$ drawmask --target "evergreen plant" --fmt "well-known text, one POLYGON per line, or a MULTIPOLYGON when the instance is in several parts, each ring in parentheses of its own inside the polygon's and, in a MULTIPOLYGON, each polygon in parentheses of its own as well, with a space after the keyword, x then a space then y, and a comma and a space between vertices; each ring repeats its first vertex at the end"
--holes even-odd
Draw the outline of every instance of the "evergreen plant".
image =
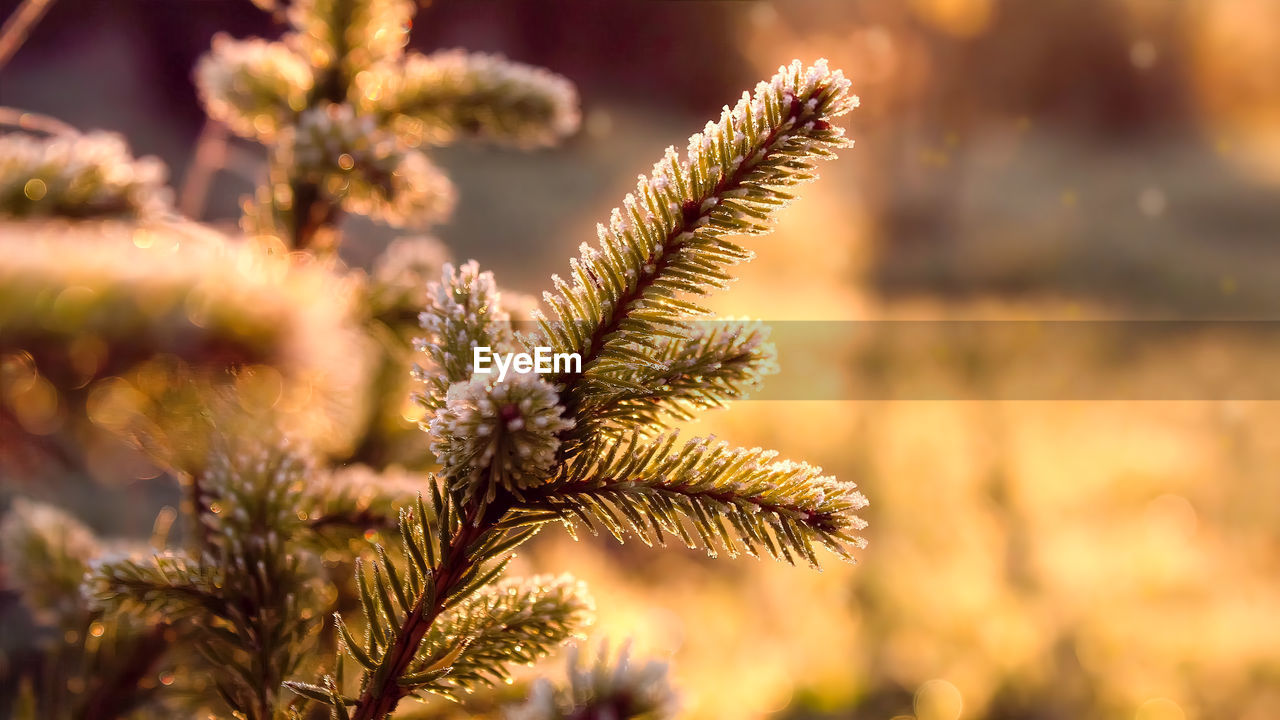
MULTIPOLYGON (((822 548, 846 559, 860 546, 862 496, 852 484, 767 450, 681 435, 675 424, 744 396, 776 367, 765 327, 742 321, 712 322, 703 298, 730 285, 733 267, 753 257, 739 238, 767 233, 775 213, 848 141, 833 121, 858 105, 846 79, 823 62, 785 65, 691 138, 683 154, 670 147, 550 286, 528 329, 518 328, 493 276, 473 262, 451 265, 433 240, 398 240, 369 275, 337 259, 344 213, 367 215, 394 226, 422 227, 446 217, 454 190, 425 150, 466 138, 524 147, 553 144, 577 128, 577 94, 563 77, 497 57, 450 51, 423 56, 404 50, 414 7, 410 0, 296 0, 283 10, 290 28, 280 41, 217 39, 195 74, 209 117, 266 146, 266 179, 244 206, 243 238, 228 238, 175 215, 155 161, 134 159, 113 135, 0 136, 0 239, 13 261, 0 270, 5 442, 49 450, 50 437, 75 445, 74 420, 45 431, 27 393, 38 387, 93 425, 129 436, 186 488, 184 538, 170 539, 163 513, 152 549, 100 539, 61 508, 15 499, 0 528, 5 583, 17 593, 37 633, 28 649, 3 648, 4 715, 30 718, 207 717, 379 719, 403 714, 405 698, 455 698, 512 679, 513 666, 536 662, 588 629, 595 606, 585 586, 569 576, 507 577, 514 551, 551 524, 660 546, 670 539, 711 554, 764 556, 818 567, 822 548), (472 362, 476 349, 577 354, 582 365, 553 373, 479 374, 472 362), (400 415, 410 356, 422 433, 409 451, 384 420, 400 415), (252 396, 262 377, 280 379, 272 404, 252 396)), ((526 702, 507 708, 510 719, 668 718, 678 707, 663 665, 602 649, 571 657, 565 685, 539 682, 526 702)))

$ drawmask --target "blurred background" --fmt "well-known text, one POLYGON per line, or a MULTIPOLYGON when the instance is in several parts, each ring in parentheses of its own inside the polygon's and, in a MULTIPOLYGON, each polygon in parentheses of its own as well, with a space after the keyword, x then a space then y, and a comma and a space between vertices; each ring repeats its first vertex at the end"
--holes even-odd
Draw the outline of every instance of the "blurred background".
MULTIPOLYGON (((827 321, 849 325, 914 321, 1220 321, 1267 323, 1280 316, 1280 3, 1268 0, 779 0, 775 2, 433 1, 415 20, 412 47, 494 51, 557 71, 578 84, 584 130, 562 148, 523 154, 460 146, 434 153, 459 187, 455 218, 436 232, 457 259, 477 258, 506 288, 537 294, 654 161, 785 61, 826 57, 851 78, 864 106, 844 121, 856 143, 788 210, 733 290, 716 298, 717 311, 775 321, 827 321)), ((1280 410, 1266 395, 1175 392, 1172 384, 1193 364, 1215 377, 1273 373, 1270 353, 1243 369, 1233 361, 1251 352, 1248 332, 1229 341, 1190 329, 1141 354, 1064 343, 1056 358, 1098 377, 1171 377, 1168 398, 1105 393, 994 399, 984 388, 1028 367, 1005 348, 981 342, 931 361, 928 378, 913 377, 924 349, 910 343, 868 346, 856 333, 833 333, 823 358, 781 357, 781 363, 816 363, 860 387, 908 387, 899 399, 862 399, 842 385, 794 399, 743 402, 697 423, 739 444, 773 447, 858 483, 870 500, 868 546, 855 566, 830 565, 822 574, 749 560, 727 562, 547 533, 521 561, 534 570, 573 572, 589 582, 598 600, 600 634, 634 637, 638 649, 670 660, 691 719, 780 718, 1258 720, 1280 717, 1280 410), (937 381, 970 399, 957 401, 920 389, 937 381)), ((281 27, 244 0, 58 0, 0 75, 0 105, 43 113, 80 128, 112 129, 168 165, 183 211, 216 226, 234 229, 240 200, 262 178, 262 149, 207 126, 189 77, 215 32, 275 38, 281 27), (218 149, 216 163, 195 161, 201 144, 218 149)), ((178 502, 170 481, 141 466, 93 480, 72 498, 58 484, 24 484, 6 473, 0 503, 28 494, 71 507, 104 533, 147 534, 159 508, 178 502)), ((364 265, 394 236, 387 229, 351 220, 343 253, 364 265)))

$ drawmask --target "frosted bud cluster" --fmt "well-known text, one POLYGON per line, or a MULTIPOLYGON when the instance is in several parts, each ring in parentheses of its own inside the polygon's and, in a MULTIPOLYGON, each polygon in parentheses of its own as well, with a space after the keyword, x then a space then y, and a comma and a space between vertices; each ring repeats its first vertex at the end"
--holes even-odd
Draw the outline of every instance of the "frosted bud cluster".
POLYGON ((473 373, 473 348, 479 346, 504 347, 513 342, 509 316, 500 305, 501 294, 491 272, 482 272, 474 260, 457 267, 445 262, 440 281, 428 285, 426 309, 419 315, 419 322, 427 335, 416 343, 449 382, 469 379, 473 373))
POLYGON ((94 132, 81 135, 61 135, 48 138, 37 138, 21 134, 0 135, 0 216, 20 217, 117 218, 143 219, 165 213, 171 208, 171 192, 165 187, 166 169, 158 159, 150 157, 135 160, 123 138, 113 133, 94 132))
POLYGON ((490 502, 501 485, 514 492, 541 484, 551 476, 559 443, 557 434, 574 426, 572 421, 562 417, 563 408, 554 387, 537 375, 531 373, 511 375, 504 382, 492 383, 477 379, 456 383, 449 388, 444 407, 435 414, 429 425, 431 447, 451 481, 465 484, 466 497, 478 496, 490 502))
POLYGON ((441 219, 451 211, 456 197, 452 184, 421 152, 403 147, 391 133, 381 130, 372 116, 360 115, 348 104, 331 104, 303 112, 294 131, 292 147, 294 164, 301 174, 318 182, 333 196, 342 198, 344 208, 355 213, 373 216, 393 226, 423 226, 441 219))

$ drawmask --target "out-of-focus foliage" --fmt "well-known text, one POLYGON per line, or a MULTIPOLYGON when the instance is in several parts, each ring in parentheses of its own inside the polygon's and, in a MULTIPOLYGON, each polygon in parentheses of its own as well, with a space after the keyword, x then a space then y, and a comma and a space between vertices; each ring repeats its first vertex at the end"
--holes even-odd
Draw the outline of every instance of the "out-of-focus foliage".
POLYGON ((614 656, 606 643, 594 654, 581 652, 581 645, 573 647, 568 654, 567 677, 560 686, 541 679, 535 684, 527 701, 520 706, 511 708, 506 715, 507 720, 663 720, 675 717, 679 702, 668 681, 666 664, 656 661, 634 662, 630 655, 630 648, 624 645, 614 656))
POLYGON ((309 110, 299 117, 291 139, 290 154, 282 160, 292 168, 297 179, 320 185, 326 194, 353 213, 378 217, 392 226, 425 226, 448 216, 454 202, 452 186, 444 175, 420 153, 404 149, 393 135, 379 129, 370 115, 357 118, 351 106, 331 104, 309 110))
POLYGON ((404 52, 416 7, 410 0, 301 0, 290 4, 285 14, 291 28, 279 42, 215 37, 213 49, 198 65, 195 79, 208 113, 238 134, 264 142, 272 148, 272 179, 246 204, 243 225, 249 233, 279 236, 290 247, 330 250, 337 246, 339 209, 376 218, 391 225, 422 227, 445 218, 453 206, 453 186, 419 148, 424 143, 440 145, 466 136, 524 147, 551 145, 576 131, 579 122, 577 93, 568 81, 540 68, 514 63, 498 56, 450 51, 427 56, 404 52))
POLYGON ((189 223, 135 224, 95 221, 73 222, 48 220, 37 223, 0 222, 0 244, 7 258, 0 270, 0 350, 9 360, 13 378, 3 405, 26 430, 45 435, 72 421, 77 408, 96 424, 117 432, 152 434, 155 441, 183 443, 162 429, 172 417, 195 409, 181 394, 187 380, 225 385, 227 368, 239 368, 275 389, 272 402, 293 418, 290 424, 325 449, 349 448, 355 436, 349 418, 364 413, 362 391, 370 370, 369 343, 361 328, 360 283, 321 263, 305 263, 229 240, 189 223))
POLYGON ((427 286, 436 280, 449 258, 448 252, 439 241, 429 237, 405 237, 392 242, 379 257, 372 271, 371 303, 375 315, 389 318, 389 324, 397 325, 399 329, 409 325, 411 333, 421 333, 416 317, 427 305, 427 286))
POLYGON ((120 135, 102 132, 38 140, 16 132, 0 135, 0 217, 149 218, 170 211, 170 192, 164 185, 166 172, 163 164, 155 158, 134 159, 120 135))
POLYGON ((338 361, 321 343, 349 345, 355 342, 358 286, 319 265, 300 265, 245 245, 232 244, 192 226, 44 225, 2 223, 0 237, 6 259, 0 277, 0 332, 5 350, 81 345, 96 337, 100 358, 70 359, 88 379, 128 369, 130 365, 163 352, 195 363, 274 364, 288 375, 348 377, 361 362, 338 361))
POLYGON ((296 512, 316 539, 323 544, 333 544, 345 549, 352 543, 378 532, 390 532, 395 530, 400 504, 423 490, 423 477, 398 467, 391 467, 378 470, 362 465, 349 465, 326 473, 313 473, 300 489, 296 512))
MULTIPOLYGON (((149 559, 134 558, 102 561, 92 568, 86 590, 101 607, 155 618, 154 622, 178 626, 181 643, 191 643, 207 663, 217 692, 234 714, 255 720, 271 720, 283 714, 286 703, 280 701, 283 680, 297 672, 312 649, 315 625, 323 602, 319 557, 297 547, 306 527, 294 501, 311 472, 305 459, 269 430, 258 437, 218 437, 211 458, 200 470, 193 499, 205 509, 198 514, 204 526, 198 529, 195 554, 164 553, 149 559)), ((223 431, 236 420, 219 417, 223 431)))
POLYGON ((79 589, 88 563, 101 552, 97 539, 90 530, 73 517, 54 507, 18 498, 0 526, 0 546, 8 580, 21 590, 23 600, 40 622, 53 623, 72 615, 82 606, 79 589))
MULTIPOLYGON (((289 28, 280 41, 236 40, 220 35, 196 69, 196 82, 208 113, 238 134, 263 142, 269 149, 268 178, 243 205, 242 228, 252 236, 272 238, 290 248, 328 255, 339 248, 344 213, 365 215, 396 227, 421 227, 446 218, 456 202, 453 186, 421 149, 426 133, 437 146, 467 136, 520 147, 553 145, 574 132, 578 126, 577 94, 568 81, 547 71, 489 55, 452 51, 424 57, 404 50, 416 5, 405 0, 316 0, 291 3, 284 12, 289 28)), ((409 448, 404 436, 419 413, 404 401, 410 320, 421 310, 421 285, 409 290, 415 272, 434 274, 448 255, 440 251, 436 260, 423 239, 413 259, 398 249, 380 262, 365 299, 370 313, 366 327, 377 349, 370 396, 373 410, 360 440, 350 451, 350 459, 379 466, 395 461, 424 465, 422 454, 409 448)))
POLYGON ((162 657, 169 629, 138 622, 132 618, 107 616, 92 607, 82 585, 89 568, 107 551, 88 528, 60 508, 18 498, 0 522, 0 558, 6 570, 6 590, 13 592, 19 602, 0 615, 0 656, 5 662, 0 683, 7 706, 12 699, 18 718, 60 720, 127 715, 152 698, 160 678, 173 677, 162 657), (68 675, 65 668, 77 668, 68 683, 59 682, 68 675))
POLYGON ((575 131, 579 123, 577 92, 566 79, 539 68, 513 63, 500 56, 452 50, 438 52, 428 56, 409 55, 402 67, 383 64, 355 77, 359 104, 365 111, 389 118, 392 127, 412 144, 440 145, 460 139, 476 139, 529 148, 554 144, 575 131))
POLYGON ((272 142, 305 107, 314 82, 310 67, 304 59, 283 44, 259 39, 236 41, 225 35, 214 37, 211 53, 203 58, 196 68, 197 86, 209 114, 225 123, 237 134, 272 142))

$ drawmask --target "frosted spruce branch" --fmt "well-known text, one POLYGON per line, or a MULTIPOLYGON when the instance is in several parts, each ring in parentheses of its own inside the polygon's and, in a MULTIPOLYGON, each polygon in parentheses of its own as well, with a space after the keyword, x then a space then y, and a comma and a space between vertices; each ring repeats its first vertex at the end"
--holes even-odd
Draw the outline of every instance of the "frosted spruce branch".
POLYGON ((823 475, 820 467, 778 459, 775 451, 735 448, 720 440, 696 438, 678 446, 678 434, 673 431, 651 441, 642 440, 637 432, 624 441, 607 441, 599 452, 576 455, 558 481, 517 494, 523 507, 537 512, 551 509, 594 530, 598 523, 621 542, 630 534, 647 543, 663 544, 668 533, 692 548, 703 547, 714 557, 720 548, 731 557, 743 552, 752 556, 767 555, 793 564, 799 558, 817 568, 816 546, 822 546, 841 557, 850 558, 850 547, 863 547, 864 541, 855 534, 866 524, 854 514, 868 504, 855 485, 823 475))
POLYGON ((554 277, 557 293, 543 296, 553 312, 540 320, 542 335, 531 339, 587 357, 584 372, 559 375, 562 402, 575 427, 561 433, 560 474, 535 488, 509 487, 521 508, 538 516, 550 509, 566 518, 603 525, 620 540, 629 532, 648 542, 661 542, 667 532, 714 554, 719 549, 818 565, 814 545, 823 545, 844 558, 863 541, 855 534, 864 524, 855 513, 867 503, 852 483, 842 483, 807 465, 775 460, 775 452, 729 448, 726 444, 697 438, 677 450, 674 433, 645 441, 670 418, 680 418, 743 393, 773 368, 772 352, 759 333, 742 328, 715 337, 694 329, 689 316, 704 316, 708 311, 686 298, 727 286, 729 266, 751 256, 726 236, 767 232, 771 212, 792 197, 780 188, 812 179, 813 164, 849 142, 828 120, 857 106, 846 80, 821 62, 807 69, 798 62, 784 68, 692 139, 684 161, 669 149, 666 157, 624 202, 625 212, 615 211, 610 229, 600 228, 600 250, 586 246, 572 265, 573 285, 554 277))
POLYGON ((358 720, 386 718, 404 697, 429 693, 454 697, 480 683, 493 683, 507 677, 506 664, 531 662, 582 630, 590 620, 591 602, 582 585, 568 578, 511 580, 489 587, 508 565, 513 550, 538 531, 539 526, 490 520, 481 524, 474 505, 464 508, 433 481, 430 506, 419 496, 417 504, 401 510, 399 562, 379 545, 375 561, 356 564, 356 582, 368 630, 361 641, 340 615, 335 618, 345 652, 362 670, 357 696, 345 695, 341 676, 326 675, 318 686, 294 681, 286 685, 297 694, 330 705, 336 717, 358 720))
POLYGON ((751 254, 725 238, 731 233, 763 233, 771 210, 792 197, 780 188, 810 179, 813 162, 847 143, 828 120, 855 105, 845 80, 821 64, 806 70, 797 62, 692 140, 686 161, 671 154, 625 203, 629 220, 615 212, 614 229, 601 232, 601 250, 587 248, 573 266, 575 285, 554 279, 558 295, 546 295, 553 314, 540 322, 541 336, 514 336, 492 277, 471 262, 460 269, 446 266, 421 317, 427 361, 416 373, 426 383, 424 424, 442 467, 430 483, 431 501, 401 512, 401 560, 379 549, 379 559, 355 575, 369 631, 362 640, 339 618, 346 654, 364 669, 355 693, 335 674, 316 684, 290 684, 297 693, 329 705, 335 717, 380 720, 393 711, 404 696, 438 690, 438 682, 503 678, 502 663, 524 658, 510 647, 484 655, 475 632, 454 632, 452 607, 484 596, 517 547, 550 521, 604 528, 621 540, 632 536, 661 544, 668 534, 709 552, 746 553, 817 565, 820 545, 845 558, 862 543, 857 511, 867 503, 854 485, 823 475, 818 467, 778 460, 772 451, 736 448, 704 438, 678 445, 675 433, 659 434, 660 425, 740 396, 773 367, 773 352, 760 328, 744 323, 698 330, 689 319, 706 311, 687 298, 727 285, 726 268, 751 254), (474 375, 472 350, 480 346, 529 346, 544 342, 590 359, 583 371, 542 377, 523 373, 503 379, 474 375), (456 638, 451 645, 423 641, 436 636, 456 638), (483 673, 467 663, 483 661, 483 673))
POLYGON ((460 700, 463 694, 479 686, 504 682, 511 678, 509 667, 514 664, 528 665, 545 656, 563 641, 580 633, 589 624, 594 607, 585 585, 569 576, 536 576, 526 579, 508 579, 487 587, 461 603, 432 628, 424 640, 423 652, 440 656, 448 655, 465 643, 447 672, 428 688, 432 692, 460 700))
POLYGON ((432 450, 456 486, 462 488, 462 503, 477 501, 481 510, 493 501, 501 489, 517 490, 537 486, 547 481, 552 475, 559 445, 558 434, 572 427, 573 422, 563 417, 557 394, 550 384, 533 374, 521 374, 504 383, 492 384, 482 378, 456 383, 450 387, 443 407, 432 418, 428 427, 432 450))
POLYGON ((722 113, 721 119, 691 137, 683 159, 671 147, 649 177, 641 175, 636 189, 612 215, 608 226, 598 225, 599 247, 583 246, 579 258, 571 262, 570 281, 553 278, 555 292, 543 295, 551 312, 539 318, 544 338, 557 352, 577 352, 588 361, 582 373, 562 377, 568 407, 575 411, 596 403, 595 393, 607 394, 638 366, 663 367, 644 350, 656 336, 684 337, 684 320, 709 314, 704 307, 689 299, 728 286, 727 268, 751 258, 752 253, 726 237, 767 233, 772 214, 794 197, 785 189, 814 178, 814 163, 851 144, 830 121, 856 107, 857 101, 840 71, 829 71, 824 60, 808 68, 796 61, 722 113))
POLYGON ((650 364, 637 365, 628 373, 615 376, 607 393, 603 393, 598 402, 598 409, 582 427, 573 429, 573 436, 579 438, 600 432, 613 434, 658 432, 667 420, 692 420, 703 410, 726 407, 730 401, 742 398, 760 386, 763 377, 777 373, 776 348, 768 339, 770 330, 759 322, 740 320, 717 320, 696 323, 684 338, 655 337, 645 351, 650 364))

